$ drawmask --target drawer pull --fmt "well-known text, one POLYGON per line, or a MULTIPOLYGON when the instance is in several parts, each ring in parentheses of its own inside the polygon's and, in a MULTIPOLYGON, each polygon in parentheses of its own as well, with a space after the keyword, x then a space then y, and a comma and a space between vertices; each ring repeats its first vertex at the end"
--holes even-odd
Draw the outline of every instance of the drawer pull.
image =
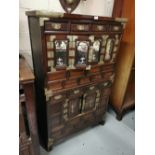
POLYGON ((118 31, 120 27, 118 26, 114 26, 113 29, 114 31, 118 31))
POLYGON ((78 94, 79 92, 79 90, 75 90, 74 93, 74 94, 78 94))
POLYGON ((77 29, 81 31, 84 30, 85 30, 85 26, 83 25, 79 25, 78 24, 77 29))
POLYGON ((98 24, 97 28, 100 32, 101 31, 103 30, 103 26, 99 25, 98 24))
POLYGON ((92 86, 88 89, 92 90, 96 87, 92 86))
POLYGON ((57 95, 59 96, 55 96, 54 99, 57 100, 61 99, 62 97, 62 95, 57 95))
POLYGON ((52 26, 51 27, 56 30, 60 30, 61 28, 61 24, 56 23, 58 24, 54 23, 50 25, 52 26))

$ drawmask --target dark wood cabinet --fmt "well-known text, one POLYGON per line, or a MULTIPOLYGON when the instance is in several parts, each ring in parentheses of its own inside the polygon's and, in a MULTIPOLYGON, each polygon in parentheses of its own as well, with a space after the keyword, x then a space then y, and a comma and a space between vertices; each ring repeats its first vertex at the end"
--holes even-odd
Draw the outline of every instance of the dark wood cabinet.
POLYGON ((34 11, 26 12, 28 18, 33 60, 35 77, 36 77, 35 82, 37 106, 37 113, 39 128, 40 141, 43 147, 47 150, 51 150, 53 145, 71 134, 89 126, 92 126, 104 122, 103 117, 105 115, 113 81, 114 81, 116 56, 118 52, 126 20, 103 17, 99 17, 71 14, 50 12, 34 11))
POLYGON ((22 155, 38 155, 40 154, 39 145, 38 133, 37 129, 36 114, 35 102, 34 83, 34 76, 30 68, 26 62, 26 61, 23 57, 18 61, 20 62, 19 67, 19 110, 19 154, 22 155))

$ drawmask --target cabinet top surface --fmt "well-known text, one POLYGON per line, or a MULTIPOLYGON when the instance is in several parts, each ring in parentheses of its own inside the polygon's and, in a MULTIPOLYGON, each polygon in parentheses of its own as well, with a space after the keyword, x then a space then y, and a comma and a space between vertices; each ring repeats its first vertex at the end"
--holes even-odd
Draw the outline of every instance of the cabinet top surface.
POLYGON ((71 14, 59 12, 55 12, 43 10, 33 10, 31 11, 27 11, 26 14, 28 16, 30 16, 42 18, 44 17, 45 18, 57 18, 61 19, 59 18, 74 19, 83 19, 90 20, 99 21, 97 20, 104 21, 102 20, 107 21, 113 21, 123 23, 125 22, 126 24, 127 20, 126 18, 113 18, 109 17, 97 16, 84 15, 78 14, 71 14))

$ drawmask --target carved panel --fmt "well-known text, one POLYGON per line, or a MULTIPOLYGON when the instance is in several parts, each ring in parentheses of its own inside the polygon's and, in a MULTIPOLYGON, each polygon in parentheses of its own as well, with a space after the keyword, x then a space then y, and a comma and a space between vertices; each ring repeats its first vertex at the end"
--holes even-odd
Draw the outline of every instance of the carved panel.
POLYGON ((68 106, 69 110, 69 117, 72 117, 78 115, 80 113, 81 99, 80 97, 76 97, 69 100, 69 108, 68 106))
POLYGON ((95 91, 93 92, 95 93, 92 93, 85 95, 83 101, 83 105, 81 106, 83 106, 82 110, 85 112, 86 111, 93 110, 95 107, 96 97, 97 95, 95 91))

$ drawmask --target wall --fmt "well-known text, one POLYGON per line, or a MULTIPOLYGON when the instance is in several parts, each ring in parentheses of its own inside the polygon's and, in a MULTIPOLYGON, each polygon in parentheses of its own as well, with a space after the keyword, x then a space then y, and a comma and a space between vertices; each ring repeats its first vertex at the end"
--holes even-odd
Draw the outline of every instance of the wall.
MULTIPOLYGON (((29 35, 27 18, 25 14, 25 11, 38 9, 45 10, 61 12, 64 12, 59 2, 59 0, 20 0, 19 3, 19 44, 19 49, 20 53, 23 53, 30 62, 30 64, 32 64, 31 57, 31 51, 29 35)), ((85 1, 81 0, 80 4, 79 5, 73 13, 82 14, 92 15, 105 16, 112 16, 112 12, 114 0, 87 0, 85 1)))

